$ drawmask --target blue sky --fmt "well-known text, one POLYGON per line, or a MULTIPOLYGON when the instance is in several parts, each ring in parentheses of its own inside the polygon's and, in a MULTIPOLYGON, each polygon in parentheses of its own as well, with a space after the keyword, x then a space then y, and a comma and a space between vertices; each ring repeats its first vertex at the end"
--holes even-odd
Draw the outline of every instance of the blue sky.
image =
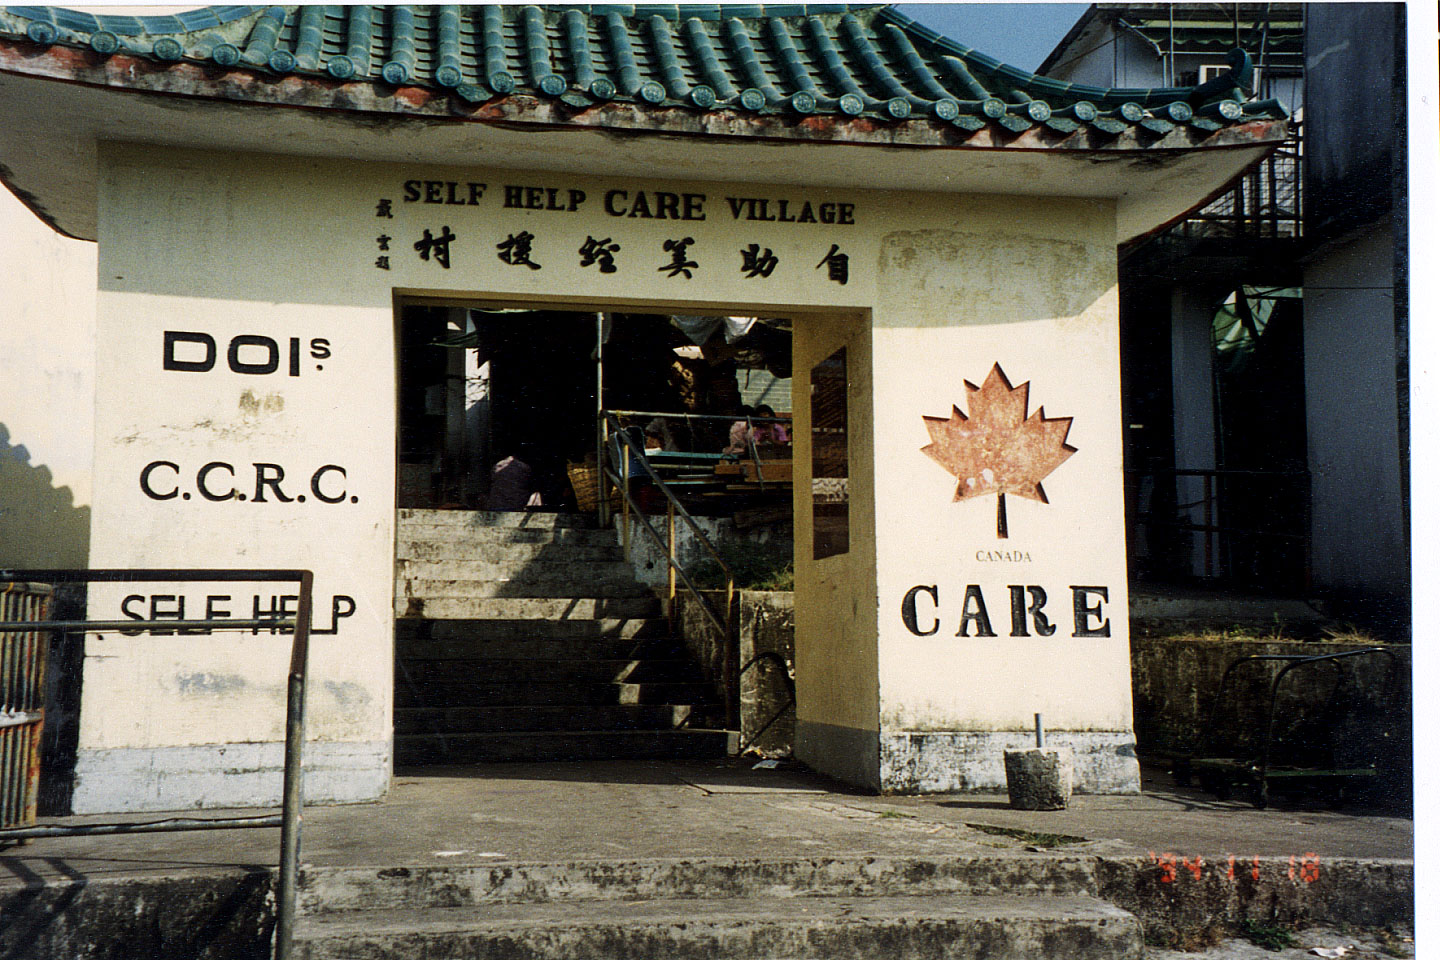
POLYGON ((1033 71, 1043 60, 1087 8, 1087 3, 916 3, 896 5, 898 10, 942 34, 1019 68, 1033 71))

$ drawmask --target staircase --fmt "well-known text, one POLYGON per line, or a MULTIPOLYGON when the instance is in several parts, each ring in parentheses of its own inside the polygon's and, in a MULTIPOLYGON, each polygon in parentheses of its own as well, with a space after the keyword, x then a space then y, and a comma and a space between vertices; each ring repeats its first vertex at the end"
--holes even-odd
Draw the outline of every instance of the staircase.
POLYGON ((417 957, 462 957, 490 960, 632 960, 650 958, 712 960, 1059 960, 1140 960, 1144 950, 1141 926, 1136 916, 1097 897, 1095 876, 1075 861, 1013 858, 881 858, 865 856, 792 860, 633 860, 477 865, 305 869, 295 950, 299 960, 410 960, 417 957))
POLYGON ((396 765, 629 758, 704 759, 725 757, 729 738, 723 730, 701 729, 723 711, 710 685, 670 631, 659 600, 633 577, 611 531, 595 529, 592 519, 578 515, 401 509, 397 528, 395 761, 396 765))

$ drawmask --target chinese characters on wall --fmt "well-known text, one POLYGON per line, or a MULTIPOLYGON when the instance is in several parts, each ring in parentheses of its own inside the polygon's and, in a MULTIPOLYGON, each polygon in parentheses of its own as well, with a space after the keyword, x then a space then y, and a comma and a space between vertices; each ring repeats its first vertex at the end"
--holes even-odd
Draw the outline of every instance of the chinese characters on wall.
MULTIPOLYGON (((561 248, 559 240, 531 230, 507 231, 466 223, 457 218, 441 217, 427 225, 421 224, 413 240, 391 235, 400 228, 386 225, 375 237, 375 269, 391 270, 393 253, 408 246, 419 260, 449 270, 454 256, 461 259, 485 256, 488 249, 504 265, 535 271, 573 257, 579 268, 611 274, 632 270, 660 273, 666 279, 693 279, 701 270, 716 277, 731 273, 748 280, 769 280, 783 262, 772 248, 756 241, 719 251, 714 244, 698 244, 694 235, 682 232, 647 245, 618 242, 615 235, 587 235, 577 249, 561 248)), ((721 207, 720 220, 783 224, 812 224, 840 227, 855 225, 854 203, 726 196, 721 207)), ((625 220, 707 221, 705 193, 615 189, 606 190, 599 205, 607 217, 625 220)), ((481 207, 495 197, 486 183, 466 181, 406 180, 401 187, 400 205, 481 207)), ((581 189, 505 184, 499 193, 499 208, 573 214, 583 210, 590 197, 581 189)), ((846 285, 849 281, 849 255, 840 242, 816 243, 815 260, 801 265, 820 282, 846 285)), ((375 218, 394 221, 397 200, 382 196, 375 203, 375 218)))

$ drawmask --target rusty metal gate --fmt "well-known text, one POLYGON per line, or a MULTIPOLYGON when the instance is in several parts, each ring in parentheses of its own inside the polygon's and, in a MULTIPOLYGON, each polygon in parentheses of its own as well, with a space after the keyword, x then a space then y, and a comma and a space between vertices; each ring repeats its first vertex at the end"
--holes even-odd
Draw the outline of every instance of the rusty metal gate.
MULTIPOLYGON (((44 720, 44 683, 48 634, 38 630, 22 632, 0 632, 0 829, 35 822, 40 765, 40 744, 44 720)), ((24 582, 0 584, 0 621, 40 621, 49 617, 52 590, 48 585, 24 582)))
POLYGON ((4 682, 0 689, 0 741, 5 747, 0 783, 5 789, 0 826, 0 844, 37 838, 247 828, 280 827, 280 863, 276 889, 275 960, 289 960, 293 955, 303 801, 304 710, 314 579, 310 570, 137 569, 90 569, 0 570, 0 639, 4 682), (280 629, 293 632, 286 701, 286 728, 281 815, 207 819, 177 818, 141 823, 91 823, 71 825, 33 825, 39 769, 39 741, 44 700, 43 669, 46 648, 39 638, 55 632, 128 631, 147 632, 159 626, 169 632, 193 628, 209 630, 280 629), (295 582, 300 585, 294 619, 281 617, 195 620, 164 619, 84 620, 48 620, 50 589, 45 583, 223 582, 295 582), (29 819, 23 826, 9 826, 11 757, 21 773, 17 779, 30 785, 19 804, 29 819), (33 732, 22 734, 28 753, 22 754, 20 736, 11 744, 10 729, 26 730, 33 720, 33 732))

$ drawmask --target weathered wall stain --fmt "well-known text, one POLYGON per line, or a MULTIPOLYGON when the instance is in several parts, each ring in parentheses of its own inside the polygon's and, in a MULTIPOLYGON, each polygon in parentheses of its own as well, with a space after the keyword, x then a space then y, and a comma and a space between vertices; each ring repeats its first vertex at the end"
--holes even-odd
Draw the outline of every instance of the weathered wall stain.
POLYGON ((877 276, 877 303, 915 301, 928 312, 940 312, 948 323, 987 323, 1070 317, 1083 313, 1113 282, 1113 277, 1102 276, 1097 264, 1105 262, 1092 248, 1077 242, 1028 236, 930 229, 895 231, 882 237, 877 276))
POLYGON ((257 397, 253 390, 247 389, 241 392, 238 404, 241 414, 248 418, 259 417, 262 413, 266 414, 279 413, 284 410, 284 398, 280 393, 271 392, 257 397))
POLYGON ((235 693, 245 689, 249 685, 244 677, 233 674, 219 674, 203 672, 176 675, 175 680, 176 689, 183 695, 198 696, 218 696, 235 693))
POLYGON ((360 708, 369 706, 372 698, 367 690, 361 685, 351 682, 338 682, 327 680, 323 683, 324 690, 331 695, 339 706, 347 708, 360 708))

